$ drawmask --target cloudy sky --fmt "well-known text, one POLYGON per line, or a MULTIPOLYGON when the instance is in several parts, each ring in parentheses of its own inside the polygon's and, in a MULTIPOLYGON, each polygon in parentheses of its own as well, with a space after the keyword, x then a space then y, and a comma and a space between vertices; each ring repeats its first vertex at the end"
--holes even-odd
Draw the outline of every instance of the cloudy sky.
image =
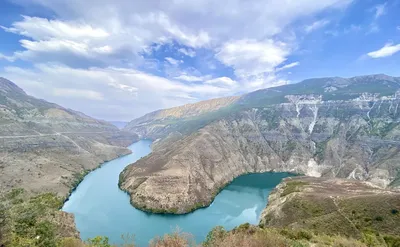
POLYGON ((262 88, 297 82, 310 77, 339 76, 347 77, 365 74, 383 73, 396 76, 400 76, 400 0, 246 0, 169 0, 128 0, 0 0, 0 75, 13 81, 31 95, 83 112, 97 118, 109 120, 130 120, 151 111, 206 99, 231 95, 236 95, 262 88))

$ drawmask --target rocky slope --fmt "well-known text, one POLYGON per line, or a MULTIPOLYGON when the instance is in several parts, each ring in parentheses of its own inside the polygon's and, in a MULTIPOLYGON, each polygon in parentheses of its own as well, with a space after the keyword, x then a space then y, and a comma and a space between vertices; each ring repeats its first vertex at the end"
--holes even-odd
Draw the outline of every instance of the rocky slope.
POLYGON ((29 96, 20 88, 13 83, 0 77, 0 193, 6 192, 15 187, 21 187, 32 193, 47 192, 54 192, 61 196, 66 196, 71 188, 81 176, 83 172, 96 168, 103 162, 131 152, 126 147, 137 139, 137 135, 121 131, 116 127, 106 122, 97 120, 75 111, 29 96))
POLYGON ((385 189, 381 189, 364 182, 354 180, 334 179, 329 179, 305 177, 286 178, 270 195, 268 207, 263 212, 261 218, 260 226, 265 227, 275 227, 280 228, 303 229, 311 230, 316 233, 335 234, 360 239, 366 233, 373 233, 386 234, 396 236, 400 236, 400 196, 400 191, 393 191, 385 189))
MULTIPOLYGON (((271 171, 287 171, 318 177, 335 177, 367 180, 381 187, 398 186, 400 166, 400 114, 398 108, 400 101, 400 79, 383 75, 374 75, 347 79, 339 78, 327 78, 307 80, 301 83, 257 91, 242 97, 229 107, 229 111, 217 111, 207 118, 208 124, 190 134, 183 134, 172 141, 167 141, 155 147, 152 154, 127 167, 120 175, 120 187, 131 195, 131 201, 133 205, 146 211, 184 213, 209 204, 219 190, 237 176, 247 173, 271 171)), ((170 133, 164 135, 164 139, 168 140, 170 133)))

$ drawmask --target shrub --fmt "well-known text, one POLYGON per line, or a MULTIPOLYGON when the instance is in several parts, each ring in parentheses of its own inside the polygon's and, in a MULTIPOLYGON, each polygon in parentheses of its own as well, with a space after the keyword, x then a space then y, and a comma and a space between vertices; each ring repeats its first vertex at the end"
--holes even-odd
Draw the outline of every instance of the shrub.
POLYGON ((212 247, 214 243, 225 237, 225 236, 227 233, 223 226, 217 226, 211 230, 208 234, 204 243, 203 242, 203 246, 208 247, 212 247))
POLYGON ((83 242, 82 244, 81 240, 73 238, 65 238, 61 240, 58 246, 59 247, 84 247, 83 242))
POLYGON ((195 246, 195 243, 192 236, 189 234, 180 232, 178 228, 174 233, 170 234, 167 234, 162 237, 157 237, 154 239, 150 241, 149 247, 184 247, 195 246))
POLYGON ((388 235, 383 237, 388 247, 400 247, 400 236, 388 236, 388 235))
POLYGON ((286 185, 283 191, 280 196, 283 197, 290 194, 295 192, 299 192, 300 187, 308 184, 307 182, 299 181, 288 181, 287 183, 286 181, 286 185))
POLYGON ((93 247, 111 247, 113 246, 109 244, 109 240, 108 237, 98 236, 97 237, 90 239, 87 240, 86 243, 88 246, 93 247))
POLYGON ((35 227, 35 233, 37 241, 36 241, 38 246, 55 247, 56 247, 55 228, 54 230, 54 225, 47 221, 46 221, 38 223, 35 227))

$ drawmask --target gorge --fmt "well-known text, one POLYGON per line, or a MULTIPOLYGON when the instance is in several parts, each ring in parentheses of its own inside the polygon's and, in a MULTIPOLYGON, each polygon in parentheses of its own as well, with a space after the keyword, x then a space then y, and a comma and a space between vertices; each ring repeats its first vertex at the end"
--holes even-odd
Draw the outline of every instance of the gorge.
MULTIPOLYGON (((101 235, 108 236, 112 243, 120 243, 120 234, 135 234, 136 243, 143 247, 153 238, 173 231, 176 226, 193 234, 196 242, 209 241, 210 231, 219 224, 229 230, 212 241, 224 241, 224 237, 238 238, 275 233, 287 243, 321 241, 318 234, 340 234, 346 237, 361 239, 371 233, 379 243, 391 241, 400 233, 397 223, 399 219, 400 137, 398 106, 400 102, 400 78, 383 75, 372 75, 352 78, 323 78, 257 91, 241 96, 216 99, 154 112, 132 121, 120 130, 108 123, 30 96, 7 79, 0 79, 1 148, 2 158, 0 165, 1 188, 0 223, 7 222, 6 228, 0 225, 0 236, 8 236, 8 229, 26 228, 26 215, 32 215, 34 224, 17 239, 35 242, 36 227, 48 223, 54 230, 52 242, 67 239, 86 239, 101 235), (310 239, 300 240, 280 231, 281 228, 312 232, 310 239), (307 177, 284 178, 294 174, 301 174, 307 177), (60 211, 63 200, 75 188, 60 211), (238 225, 248 222, 256 226, 238 225)), ((331 236, 329 243, 340 241, 331 236)))
POLYGON ((111 243, 122 244, 121 234, 135 234, 135 243, 141 246, 146 246, 152 238, 173 232, 176 228, 193 235, 197 243, 203 242, 208 234, 215 226, 220 225, 230 230, 239 225, 245 223, 258 224, 261 213, 265 206, 270 191, 285 177, 290 174, 280 173, 252 174, 239 177, 221 191, 211 206, 186 215, 160 215, 146 213, 132 207, 129 203, 129 197, 117 187, 119 174, 129 163, 149 154, 151 141, 147 140, 142 140, 130 146, 132 153, 104 164, 98 169, 86 176, 64 205, 62 210, 74 214, 77 227, 83 240, 100 235, 108 236, 111 243))
MULTIPOLYGON (((400 78, 383 75, 371 75, 346 79, 337 77, 306 80, 302 82, 253 92, 233 101, 219 98, 219 102, 227 102, 221 107, 198 113, 194 110, 187 118, 174 114, 181 109, 173 108, 165 111, 163 117, 155 117, 163 114, 151 114, 133 121, 125 127, 126 131, 136 132, 143 137, 157 139, 152 154, 127 167, 121 174, 120 187, 131 195, 131 201, 134 206, 150 212, 163 212, 186 213, 196 208, 209 205, 220 188, 242 174, 257 172, 276 171, 292 172, 317 177, 334 177, 365 180, 383 188, 399 186, 400 134, 398 105, 400 104, 400 78)), ((185 108, 201 109, 204 105, 200 102, 185 108)))

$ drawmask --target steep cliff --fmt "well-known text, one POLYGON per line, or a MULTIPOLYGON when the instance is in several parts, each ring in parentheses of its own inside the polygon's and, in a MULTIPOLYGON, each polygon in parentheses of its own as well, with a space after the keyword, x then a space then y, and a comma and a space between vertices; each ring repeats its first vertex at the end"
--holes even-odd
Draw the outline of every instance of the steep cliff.
POLYGON ((145 210, 159 212, 185 213, 199 207, 208 205, 221 188, 234 178, 245 173, 272 171, 286 171, 318 177, 336 177, 366 180, 382 187, 398 185, 400 165, 400 133, 398 104, 400 104, 400 79, 383 75, 374 75, 347 79, 337 78, 328 78, 308 80, 300 83, 276 88, 257 91, 241 97, 235 104, 230 106, 228 115, 225 111, 201 129, 156 146, 152 154, 127 167, 120 175, 120 187, 130 193, 132 205, 145 210))
POLYGON ((126 147, 138 138, 136 134, 121 131, 116 127, 106 122, 91 118, 79 112, 64 108, 58 105, 41 100, 28 95, 20 88, 13 83, 0 77, 0 193, 6 192, 15 187, 21 187, 32 193, 47 192, 54 192, 61 196, 66 196, 70 190, 81 177, 84 172, 95 168, 103 162, 130 152, 126 147))

